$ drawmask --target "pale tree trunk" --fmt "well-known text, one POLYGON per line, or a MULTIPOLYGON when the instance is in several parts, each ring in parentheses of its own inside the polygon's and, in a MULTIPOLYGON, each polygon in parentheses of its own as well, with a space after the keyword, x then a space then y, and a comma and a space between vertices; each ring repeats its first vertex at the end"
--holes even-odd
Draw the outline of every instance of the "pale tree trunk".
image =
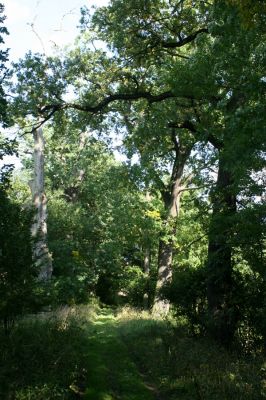
POLYGON ((171 181, 169 187, 162 194, 166 215, 164 223, 165 229, 159 242, 158 265, 158 273, 156 286, 154 303, 152 311, 153 315, 163 317, 168 314, 170 307, 169 301, 161 298, 160 293, 161 289, 171 282, 172 278, 172 264, 175 245, 174 244, 174 236, 176 236, 176 226, 178 215, 179 215, 181 194, 183 190, 183 186, 181 184, 184 167, 191 150, 191 147, 183 149, 179 147, 179 145, 175 140, 176 154, 175 161, 173 167, 171 181), (171 236, 165 240, 164 235, 171 236))
POLYGON ((47 239, 47 200, 44 189, 44 150, 45 144, 42 129, 40 128, 33 131, 34 145, 33 161, 34 165, 34 170, 33 179, 31 183, 31 188, 35 212, 34 218, 31 231, 33 240, 33 259, 35 264, 39 271, 38 277, 40 281, 46 281, 50 279, 52 274, 52 258, 48 248, 47 239))

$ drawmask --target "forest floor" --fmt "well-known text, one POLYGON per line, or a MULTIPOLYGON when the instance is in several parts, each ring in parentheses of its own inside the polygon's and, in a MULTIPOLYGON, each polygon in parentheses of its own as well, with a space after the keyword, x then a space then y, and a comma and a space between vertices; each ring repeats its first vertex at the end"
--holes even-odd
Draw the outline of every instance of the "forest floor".
POLYGON ((181 321, 177 322, 154 319, 147 313, 126 308, 120 309, 103 308, 93 305, 61 308, 55 312, 24 318, 17 324, 8 337, 0 329, 0 400, 72 400, 76 399, 99 400, 229 400, 255 400, 266 399, 265 380, 266 363, 261 354, 255 353, 241 354, 237 351, 229 352, 201 337, 193 337, 189 335, 185 324, 181 321))

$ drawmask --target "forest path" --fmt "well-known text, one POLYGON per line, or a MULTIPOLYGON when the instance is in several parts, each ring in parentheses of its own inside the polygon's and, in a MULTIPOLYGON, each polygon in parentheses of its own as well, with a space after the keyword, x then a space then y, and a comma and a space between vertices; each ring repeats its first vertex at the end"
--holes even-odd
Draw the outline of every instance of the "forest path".
POLYGON ((90 400, 159 400, 160 398, 155 387, 151 384, 145 383, 145 376, 139 372, 119 334, 119 323, 110 309, 103 309, 98 316, 89 330, 89 341, 87 374, 87 386, 85 392, 84 399, 90 400))

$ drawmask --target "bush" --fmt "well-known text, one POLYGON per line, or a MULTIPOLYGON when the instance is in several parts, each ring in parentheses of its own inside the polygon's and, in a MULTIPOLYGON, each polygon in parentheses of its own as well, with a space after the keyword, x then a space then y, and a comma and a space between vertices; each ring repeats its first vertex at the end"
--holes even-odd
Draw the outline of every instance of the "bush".
POLYGON ((266 311, 265 282, 261 275, 251 270, 247 265, 240 264, 235 267, 233 274, 233 293, 232 295, 234 303, 238 310, 238 320, 237 337, 242 349, 249 352, 264 345, 266 348, 266 335, 265 337, 266 327, 265 313, 266 311))
MULTIPOLYGON (((14 400, 37 400, 74 399, 71 387, 84 373, 87 361, 88 341, 88 334, 82 327, 85 320, 83 316, 76 315, 74 309, 65 308, 53 313, 44 313, 35 317, 31 316, 26 317, 17 324, 7 338, 0 329, 0 398, 14 400)), ((91 311, 87 308, 87 314, 91 311)))
POLYGON ((144 295, 149 293, 149 286, 148 288, 149 281, 147 277, 139 266, 128 266, 123 272, 121 282, 121 289, 126 296, 127 302, 134 307, 138 307, 142 308, 144 303, 144 295))
POLYGON ((177 316, 186 316, 191 330, 194 334, 198 328, 202 332, 205 326, 207 302, 206 301, 206 272, 204 268, 198 268, 185 267, 174 270, 172 283, 162 290, 162 296, 168 299, 173 305, 177 316))
POLYGON ((22 207, 9 199, 5 191, 0 189, 0 246, 0 290, 1 294, 0 307, 0 318, 4 323, 7 332, 10 328, 15 317, 36 308, 37 304, 35 299, 38 289, 36 279, 37 271, 32 262, 31 247, 31 238, 30 234, 31 220, 32 215, 30 210, 23 209, 22 207))
MULTIPOLYGON (((236 323, 236 341, 233 343, 240 345, 244 351, 254 350, 254 347, 261 348, 265 342, 265 334, 266 328, 264 314, 265 316, 265 283, 263 279, 259 274, 254 272, 246 265, 242 262, 235 265, 232 274, 232 290, 230 298, 230 307, 225 311, 229 314, 232 313, 236 323)), ((174 271, 172 283, 162 291, 162 296, 170 300, 174 307, 176 316, 185 316, 189 324, 190 330, 193 334, 198 333, 205 333, 208 323, 206 283, 207 285, 207 273, 205 268, 200 267, 196 268, 186 267, 182 267, 174 271)))

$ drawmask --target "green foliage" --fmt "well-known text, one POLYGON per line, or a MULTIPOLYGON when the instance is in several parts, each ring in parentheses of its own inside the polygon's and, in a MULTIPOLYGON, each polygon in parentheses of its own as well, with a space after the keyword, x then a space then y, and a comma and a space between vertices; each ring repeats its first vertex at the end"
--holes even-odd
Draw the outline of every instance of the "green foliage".
POLYGON ((53 279, 54 293, 54 301, 60 304, 66 304, 85 303, 88 299, 90 293, 94 286, 96 279, 94 266, 88 254, 89 246, 87 233, 90 226, 87 222, 85 213, 78 206, 68 203, 58 196, 55 195, 51 200, 49 207, 49 216, 48 223, 50 228, 48 237, 50 249, 53 255, 54 281, 53 279))
POLYGON ((30 210, 24 210, 21 206, 10 201, 10 200, 3 191, 0 191, 0 199, 1 203, 0 214, 0 241, 1 245, 0 264, 0 272, 1 276, 0 285, 0 289, 2 296, 0 304, 0 319, 8 326, 8 321, 12 321, 15 317, 35 308, 36 306, 36 301, 33 296, 36 296, 36 281, 35 283, 36 272, 32 264, 31 253, 31 241, 30 234, 31 214, 30 210))
POLYGON ((142 264, 142 259, 141 245, 151 245, 156 239, 156 221, 146 217, 147 205, 132 178, 127 165, 117 162, 104 142, 96 139, 90 135, 82 133, 69 122, 65 122, 64 128, 65 132, 59 138, 56 124, 54 130, 47 131, 48 141, 46 169, 48 194, 48 234, 49 246, 53 256, 55 298, 57 296, 57 302, 70 304, 86 302, 90 293, 96 293, 104 303, 111 304, 117 302, 117 294, 123 285, 124 270, 135 263, 142 264))
POLYGON ((245 28, 249 28, 259 21, 263 22, 263 16, 264 16, 266 12, 266 8, 265 3, 261 1, 243 0, 228 0, 226 1, 236 7, 240 15, 243 22, 245 28))
MULTIPOLYGON (((30 229, 32 221, 32 213, 30 208, 26 208, 21 205, 12 191, 12 185, 10 181, 10 173, 12 169, 9 168, 8 172, 1 170, 0 205, 0 289, 2 296, 0 304, 0 318, 4 323, 6 330, 9 330, 15 317, 31 310, 35 309, 40 301, 36 281, 36 272, 32 263, 31 248, 31 240, 30 229)), ((7 152, 12 152, 12 145, 9 143, 10 148, 7 152)))
POLYGON ((207 305, 206 292, 206 282, 207 276, 206 271, 203 267, 195 268, 187 266, 188 267, 179 268, 174 271, 173 278, 173 282, 162 290, 162 295, 171 301, 174 307, 175 313, 177 317, 181 316, 186 317, 189 323, 192 333, 196 333, 198 330, 202 333, 204 332, 206 325, 206 309, 207 305))
MULTIPOLYGON (((266 232, 265 231, 265 221, 264 219, 266 207, 264 203, 254 199, 255 201, 251 203, 250 198, 243 196, 242 203, 245 206, 239 210, 236 219, 236 232, 233 244, 241 249, 242 259, 245 259, 254 274, 259 273, 262 279, 264 278, 266 261, 264 249, 266 232)), ((242 262, 240 259, 240 266, 241 268, 242 262)), ((239 262, 237 258, 236 266, 239 262)))
MULTIPOLYGON (((234 307, 237 311, 237 326, 234 344, 246 352, 250 352, 256 348, 259 349, 263 348, 265 337, 265 320, 263 316, 265 312, 265 281, 259 274, 254 272, 241 258, 241 252, 236 253, 234 257, 235 261, 235 265, 232 276, 233 284, 233 289, 230 300, 230 307, 224 311, 230 315, 234 307)), ((208 278, 208 271, 204 268, 200 267, 196 268, 185 266, 174 271, 173 282, 163 289, 161 295, 170 300, 177 318, 182 317, 186 318, 189 325, 190 332, 194 334, 205 334, 209 324, 207 308, 207 303, 206 282, 208 278)))
POLYGON ((48 108, 47 111, 45 107, 49 101, 57 103, 57 99, 61 97, 66 84, 65 79, 62 75, 64 71, 62 64, 59 58, 47 58, 42 55, 29 53, 18 63, 13 65, 13 72, 15 72, 19 83, 19 85, 14 86, 13 82, 9 82, 10 90, 14 95, 12 103, 9 106, 13 116, 20 125, 24 127, 28 127, 28 123, 27 119, 30 115, 37 119, 41 109, 42 110, 47 113, 48 117, 52 109, 48 108))
POLYGON ((263 348, 265 345, 265 331, 266 327, 264 318, 266 306, 265 299, 265 279, 257 273, 244 261, 240 259, 239 254, 236 255, 237 262, 233 273, 234 284, 233 301, 237 306, 239 314, 238 319, 237 341, 243 350, 249 353, 256 348, 263 348))
POLYGON ((125 295, 128 303, 133 306, 143 308, 144 300, 144 295, 149 292, 150 277, 146 276, 142 269, 138 266, 128 266, 123 270, 121 280, 121 288, 123 295, 125 295))
MULTIPOLYGON (((110 7, 103 7, 96 11, 92 18, 92 27, 99 32, 99 37, 109 42, 109 46, 117 51, 120 56, 132 59, 135 64, 150 65, 155 61, 160 65, 160 58, 172 52, 167 53, 163 46, 163 42, 176 42, 177 38, 181 38, 190 34, 199 27, 203 25, 206 20, 206 11, 209 7, 204 3, 191 1, 176 3, 169 3, 160 0, 156 1, 145 0, 131 1, 116 0, 111 2, 110 7)), ((84 10, 82 21, 88 27, 89 18, 86 18, 86 13, 84 10)), ((179 53, 183 54, 183 48, 179 53)))
POLYGON ((8 188, 14 166, 12 164, 8 164, 4 162, 4 157, 7 156, 11 156, 15 154, 16 154, 17 144, 16 140, 11 140, 7 139, 1 132, 0 137, 0 159, 1 163, 0 170, 0 177, 1 189, 5 192, 8 188))

